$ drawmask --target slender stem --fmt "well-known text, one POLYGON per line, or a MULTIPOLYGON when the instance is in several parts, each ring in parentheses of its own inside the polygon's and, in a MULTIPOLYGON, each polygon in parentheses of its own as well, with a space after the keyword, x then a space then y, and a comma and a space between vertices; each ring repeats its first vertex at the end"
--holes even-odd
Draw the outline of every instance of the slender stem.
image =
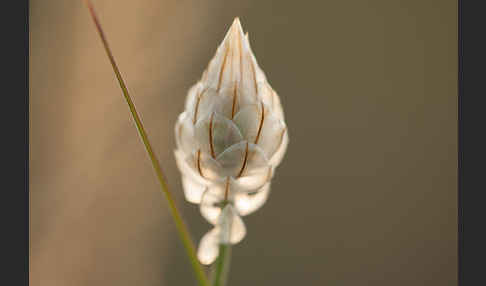
POLYGON ((203 269, 197 258, 195 248, 187 227, 182 218, 177 208, 172 195, 168 188, 167 182, 163 174, 162 169, 158 160, 154 153, 143 125, 139 116, 115 61, 93 7, 89 0, 85 0, 88 8, 95 24, 100 37, 102 41, 106 52, 116 76, 130 110, 131 114, 143 143, 150 158, 163 192, 165 195, 168 202, 171 214, 173 218, 180 237, 184 246, 198 281, 201 286, 209 286, 209 282, 203 269))
POLYGON ((230 266, 231 256, 231 244, 220 244, 219 249, 219 255, 213 267, 212 280, 212 286, 225 286, 226 284, 230 266))

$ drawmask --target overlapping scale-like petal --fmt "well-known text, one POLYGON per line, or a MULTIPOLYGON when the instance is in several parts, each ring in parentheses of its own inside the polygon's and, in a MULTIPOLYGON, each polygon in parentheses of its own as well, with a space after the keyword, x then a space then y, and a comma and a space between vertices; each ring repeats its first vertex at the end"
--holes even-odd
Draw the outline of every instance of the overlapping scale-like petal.
POLYGON ((198 247, 197 256, 200 262, 205 265, 209 265, 215 261, 219 253, 219 243, 220 229, 214 228, 207 233, 203 236, 200 242, 198 247))
POLYGON ((205 152, 211 154, 214 158, 233 145, 244 140, 237 126, 229 119, 214 112, 197 122, 195 129, 195 135, 200 149, 205 152))
POLYGON ((197 255, 201 263, 207 265, 212 263, 217 257, 219 253, 219 244, 238 244, 246 235, 246 228, 240 216, 235 209, 232 204, 228 204, 223 207, 218 216, 215 227, 203 236, 200 242, 197 255))
POLYGON ((234 204, 236 209, 241 216, 245 216, 250 214, 254 212, 260 208, 266 201, 269 195, 270 191, 270 181, 261 188, 255 192, 251 193, 237 193, 234 198, 234 204))
POLYGON ((220 244, 234 244, 238 243, 245 237, 246 233, 246 228, 240 216, 237 212, 232 204, 227 204, 223 209, 218 219, 217 225, 221 230, 220 244))

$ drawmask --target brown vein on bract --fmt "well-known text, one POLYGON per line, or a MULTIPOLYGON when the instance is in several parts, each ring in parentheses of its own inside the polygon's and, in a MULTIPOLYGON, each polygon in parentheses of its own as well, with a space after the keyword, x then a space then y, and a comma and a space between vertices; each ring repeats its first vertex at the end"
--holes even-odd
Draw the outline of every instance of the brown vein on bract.
MULTIPOLYGON (((207 73, 208 75, 208 69, 206 69, 206 71, 205 69, 201 78, 202 81, 205 82, 207 81, 207 75, 208 77, 207 73)), ((212 62, 210 60, 210 63, 209 64, 212 62)), ((209 67, 209 65, 207 66, 209 67)))
POLYGON ((249 55, 250 59, 252 73, 254 81, 254 85, 256 94, 256 98, 258 95, 258 89, 256 77, 256 72, 254 63, 251 57, 251 55, 249 55))
POLYGON ((232 78, 235 82, 236 80, 234 76, 235 71, 234 70, 234 63, 233 59, 234 55, 234 49, 231 49, 231 60, 232 58, 231 62, 230 77, 231 80, 232 78))
POLYGON ((261 106, 262 110, 261 114, 261 118, 258 131, 256 136, 255 143, 256 144, 258 143, 261 133, 263 125, 264 120, 265 118, 265 114, 263 101, 261 101, 261 106))
POLYGON ((227 177, 225 187, 224 200, 226 201, 228 200, 229 190, 229 177, 227 177))
POLYGON ((248 157, 248 150, 249 144, 247 141, 246 145, 245 154, 243 163, 242 167, 237 176, 237 177, 241 177, 241 176, 247 165, 248 157))
POLYGON ((183 128, 182 122, 180 125, 179 123, 178 130, 178 138, 176 138, 180 141, 178 142, 182 142, 182 138, 181 140, 182 134, 181 136, 182 132, 182 126, 183 128))
POLYGON ((275 107, 274 96, 275 98, 275 91, 269 86, 266 88, 270 89, 271 95, 271 104, 273 110, 275 107))
POLYGON ((272 173, 272 167, 270 164, 268 174, 267 175, 266 182, 267 182, 271 179, 272 173))
POLYGON ((240 80, 242 83, 243 79, 243 62, 242 58, 243 50, 241 41, 241 37, 238 37, 239 49, 239 53, 240 69, 240 80))
POLYGON ((229 44, 227 41, 226 46, 227 44, 224 57, 220 72, 218 82, 217 91, 219 91, 221 86, 223 73, 226 65, 228 53, 229 53, 229 44))
POLYGON ((235 83, 233 95, 232 110, 231 119, 233 119, 235 114, 236 108, 237 91, 237 87, 235 83))
POLYGON ((200 161, 201 151, 202 150, 198 149, 196 161, 197 169, 201 177, 205 178, 204 174, 202 172, 201 163, 200 161))
POLYGON ((284 136, 286 131, 288 130, 286 129, 288 128, 284 127, 281 134, 280 139, 279 148, 278 146, 277 151, 280 147, 281 148, 283 141, 284 136))
POLYGON ((202 92, 199 92, 197 95, 197 100, 194 112, 193 124, 195 125, 196 124, 198 111, 201 98, 202 92))
POLYGON ((209 140, 211 155, 214 159, 216 157, 215 155, 213 143, 213 123, 214 111, 211 115, 209 126, 209 140))

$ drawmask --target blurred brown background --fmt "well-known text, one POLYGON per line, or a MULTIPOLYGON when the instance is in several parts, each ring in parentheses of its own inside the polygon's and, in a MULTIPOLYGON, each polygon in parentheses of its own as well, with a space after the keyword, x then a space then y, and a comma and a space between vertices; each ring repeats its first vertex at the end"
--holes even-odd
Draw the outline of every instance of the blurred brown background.
MULTIPOLYGON (((269 81, 280 95, 289 129, 290 143, 287 155, 276 174, 270 199, 262 209, 246 218, 248 236, 234 248, 229 285, 456 285, 456 180, 456 154, 457 2, 450 0, 249 1, 172 1, 150 0, 131 1, 97 0, 94 4, 120 67, 157 153, 169 178, 169 183, 197 242, 209 227, 199 214, 197 208, 183 200, 179 175, 172 153, 174 148, 173 127, 184 101, 188 88, 198 80, 235 16, 240 16, 245 31, 249 31, 254 52, 269 81)), ((196 285, 147 156, 129 116, 128 110, 87 10, 82 1, 32 0, 30 4, 30 155, 30 282, 36 286, 79 285, 196 285)))

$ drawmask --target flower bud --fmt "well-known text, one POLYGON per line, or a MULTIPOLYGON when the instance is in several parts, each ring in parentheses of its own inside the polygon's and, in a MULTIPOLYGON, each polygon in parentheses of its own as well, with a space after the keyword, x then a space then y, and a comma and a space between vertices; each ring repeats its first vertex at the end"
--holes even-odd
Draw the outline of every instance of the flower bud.
POLYGON ((286 150, 288 142, 287 130, 279 97, 269 84, 264 73, 259 67, 251 50, 248 35, 244 35, 239 19, 236 18, 199 81, 189 90, 185 104, 185 110, 179 117, 175 127, 176 145, 175 155, 177 164, 182 176, 184 194, 187 201, 200 205, 200 210, 203 217, 215 227, 202 238, 197 255, 203 264, 211 264, 218 255, 218 244, 224 243, 235 244, 245 237, 246 230, 240 216, 245 216, 257 210, 265 203, 270 191, 270 181, 286 150))

